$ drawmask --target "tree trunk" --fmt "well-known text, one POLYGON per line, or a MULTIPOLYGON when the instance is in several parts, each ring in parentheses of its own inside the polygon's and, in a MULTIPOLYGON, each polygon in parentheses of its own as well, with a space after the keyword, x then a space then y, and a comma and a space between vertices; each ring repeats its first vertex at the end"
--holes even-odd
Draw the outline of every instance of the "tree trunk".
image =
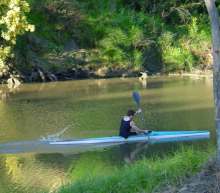
POLYGON ((207 8, 210 19, 212 35, 212 45, 213 65, 213 89, 214 93, 215 109, 216 133, 217 133, 217 162, 220 167, 220 30, 219 17, 217 9, 215 4, 215 0, 204 0, 207 8))

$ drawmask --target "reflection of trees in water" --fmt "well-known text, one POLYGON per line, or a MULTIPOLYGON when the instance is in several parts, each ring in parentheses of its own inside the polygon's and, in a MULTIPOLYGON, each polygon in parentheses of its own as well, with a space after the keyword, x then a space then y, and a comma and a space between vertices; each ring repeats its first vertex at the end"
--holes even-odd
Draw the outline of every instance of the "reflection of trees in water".
POLYGON ((71 178, 71 181, 74 181, 78 179, 91 177, 99 175, 108 174, 112 173, 114 169, 114 165, 112 164, 111 163, 111 157, 109 157, 109 154, 105 152, 88 152, 80 155, 80 157, 76 160, 72 161, 72 163, 70 169, 68 170, 68 174, 71 178))
POLYGON ((3 102, 4 101, 9 97, 9 93, 4 91, 5 90, 0 90, 0 98, 3 102))
POLYGON ((118 162, 114 160, 121 159, 119 155, 120 153, 127 163, 126 158, 129 159, 129 163, 133 162, 136 158, 136 156, 142 148, 142 144, 138 144, 133 146, 132 151, 126 152, 126 156, 122 155, 123 153, 119 151, 118 153, 109 151, 93 152, 89 152, 82 154, 74 155, 52 154, 39 154, 15 155, 6 155, 2 161, 3 165, 7 175, 4 176, 4 178, 8 178, 8 184, 16 184, 14 188, 18 190, 28 191, 32 190, 35 191, 48 191, 52 192, 58 189, 63 184, 68 182, 67 176, 69 176, 71 180, 75 181, 76 180, 85 177, 91 177, 96 175, 111 174, 118 166, 118 162), (65 171, 68 173, 65 176, 65 171), (70 166, 70 161, 72 163, 70 166))
POLYGON ((7 87, 6 85, 4 86, 0 86, 0 101, 6 101, 10 96, 10 95, 15 93, 19 91, 19 87, 7 87))
MULTIPOLYGON (((41 191, 48 191, 52 192, 58 189, 60 186, 69 181, 75 181, 81 178, 93 177, 94 176, 111 174, 119 167, 125 164, 130 164, 139 159, 145 157, 158 157, 167 155, 170 152, 174 152, 183 147, 182 146, 172 143, 151 145, 148 149, 148 143, 132 143, 118 146, 114 148, 108 149, 106 151, 88 152, 76 155, 70 154, 38 154, 14 155, 6 155, 1 160, 1 174, 4 170, 7 175, 3 176, 3 180, 7 179, 9 184, 17 185, 16 190, 23 190, 23 192, 28 192, 32 190, 36 192, 41 191)), ((201 144, 196 144, 200 147, 201 147, 201 144)))
POLYGON ((129 164, 132 163, 138 159, 143 152, 147 149, 148 145, 148 143, 144 142, 140 143, 130 144, 126 144, 120 145, 120 151, 123 157, 121 158, 123 159, 125 163, 129 164))
POLYGON ((11 183, 19 185, 18 186, 13 188, 18 189, 27 190, 25 191, 36 189, 36 191, 44 190, 52 192, 60 187, 63 183, 67 181, 67 180, 64 173, 60 168, 54 167, 54 165, 49 166, 37 160, 36 159, 34 155, 16 156, 18 155, 6 155, 4 159, 4 164, 7 174, 10 178, 11 182, 8 182, 10 185, 11 183))
POLYGON ((119 145, 113 148, 109 148, 105 151, 89 152, 81 154, 80 154, 79 158, 73 161, 69 170, 68 173, 71 178, 72 182, 78 179, 96 176, 101 175, 112 174, 117 168, 122 166, 125 164, 130 164, 137 160, 144 155, 143 152, 146 151, 148 144, 146 143, 134 143, 130 144, 127 144, 119 145))
POLYGON ((21 87, 22 87, 20 84, 18 85, 4 84, 6 85, 1 85, 0 88, 0 102, 3 101, 7 101, 8 98, 13 95, 20 91, 21 91, 21 87))
MULTIPOLYGON (((16 127, 16 123, 14 123, 13 118, 13 116, 8 116, 6 119, 6 116, 10 110, 10 105, 9 107, 8 103, 9 105, 8 100, 10 97, 10 96, 14 94, 18 91, 19 91, 19 87, 15 88, 9 88, 6 85, 0 86, 0 131, 1 129, 0 135, 0 139, 3 135, 5 138, 6 133, 11 130, 10 129, 7 124, 7 121, 10 122, 10 126, 12 126, 16 127), (10 121, 7 120, 9 119, 10 121)), ((15 132, 16 134, 16 131, 15 132)))
MULTIPOLYGON (((8 178, 8 184, 14 184, 14 189, 23 191, 23 192, 32 190, 37 192, 40 191, 48 191, 52 192, 58 189, 63 184, 68 182, 67 175, 73 181, 85 177, 89 177, 106 174, 111 174, 118 165, 119 164, 113 160, 120 159, 119 155, 106 151, 102 151, 100 152, 89 152, 82 154, 74 155, 52 154, 30 154, 18 156, 16 155, 5 155, 3 161, 4 169, 7 175, 4 176, 4 178, 8 178), (67 171, 67 174, 64 173, 67 171)), ((130 158, 133 159, 135 155, 134 150, 130 158)))

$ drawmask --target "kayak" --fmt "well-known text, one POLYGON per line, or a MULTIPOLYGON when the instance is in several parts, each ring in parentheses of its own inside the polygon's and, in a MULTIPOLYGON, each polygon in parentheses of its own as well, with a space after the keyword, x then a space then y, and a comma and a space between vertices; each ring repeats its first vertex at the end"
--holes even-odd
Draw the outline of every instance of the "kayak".
POLYGON ((124 144, 133 143, 137 143, 139 142, 151 144, 170 142, 175 142, 192 141, 208 139, 210 136, 210 131, 153 131, 152 133, 139 135, 131 136, 126 139, 122 137, 117 136, 107 137, 94 138, 80 139, 69 140, 53 139, 40 140, 28 141, 21 141, 4 143, 0 144, 0 154, 23 153, 31 152, 44 153, 52 152, 57 153, 76 153, 89 151, 97 149, 106 148, 124 144))
POLYGON ((126 143, 137 142, 161 143, 164 142, 192 141, 197 140, 208 139, 210 136, 210 132, 208 131, 154 131, 148 134, 142 134, 131 136, 125 139, 125 138, 118 136, 106 137, 94 138, 80 139, 68 140, 54 141, 50 141, 49 144, 54 145, 98 145, 102 144, 105 145, 126 143))

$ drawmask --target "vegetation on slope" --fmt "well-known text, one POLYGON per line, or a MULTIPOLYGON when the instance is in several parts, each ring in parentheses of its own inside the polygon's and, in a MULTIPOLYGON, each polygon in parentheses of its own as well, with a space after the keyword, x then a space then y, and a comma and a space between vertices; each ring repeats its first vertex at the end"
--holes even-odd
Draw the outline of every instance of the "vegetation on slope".
POLYGON ((211 59, 210 54, 210 33, 208 17, 206 11, 203 1, 197 0, 192 2, 187 0, 179 1, 170 0, 153 2, 148 0, 134 1, 116 0, 112 1, 92 0, 28 0, 32 11, 28 14, 29 22, 35 25, 35 32, 27 34, 18 38, 16 47, 14 64, 26 81, 42 81, 58 79, 84 78, 92 76, 117 76, 130 71, 135 72, 147 70, 150 74, 157 73, 163 73, 175 71, 192 71, 195 67, 203 70, 210 68, 211 59))
POLYGON ((87 178, 78 179, 71 184, 63 187, 60 189, 59 193, 86 193, 99 193, 103 192, 108 193, 121 193, 150 192, 154 191, 159 188, 163 185, 168 184, 176 184, 180 183, 184 178, 198 171, 213 151, 210 149, 206 152, 202 152, 198 150, 191 148, 183 148, 182 150, 169 156, 165 158, 158 158, 150 160, 146 159, 142 160, 131 165, 128 165, 119 170, 115 170, 113 175, 106 174, 108 175, 101 174, 96 176, 87 176, 87 178))

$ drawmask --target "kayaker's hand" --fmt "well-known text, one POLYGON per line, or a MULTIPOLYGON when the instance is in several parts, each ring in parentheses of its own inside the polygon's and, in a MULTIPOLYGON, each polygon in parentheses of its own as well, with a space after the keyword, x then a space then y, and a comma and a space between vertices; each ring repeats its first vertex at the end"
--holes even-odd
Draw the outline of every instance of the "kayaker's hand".
POLYGON ((151 130, 145 130, 144 134, 145 132, 145 134, 149 134, 153 131, 151 130))
POLYGON ((138 114, 142 112, 142 109, 140 107, 136 112, 136 114, 138 114))

